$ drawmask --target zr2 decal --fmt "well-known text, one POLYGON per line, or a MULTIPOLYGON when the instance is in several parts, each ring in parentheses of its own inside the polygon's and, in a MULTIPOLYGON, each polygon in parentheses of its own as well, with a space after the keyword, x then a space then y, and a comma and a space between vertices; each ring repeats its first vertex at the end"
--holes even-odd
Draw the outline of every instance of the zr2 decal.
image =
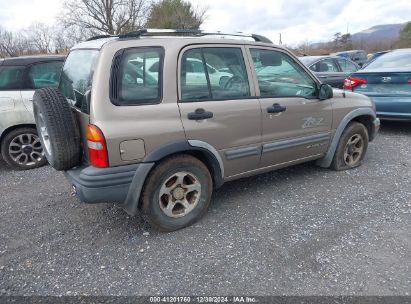
POLYGON ((304 124, 303 122, 302 128, 304 129, 309 128, 313 128, 322 125, 324 118, 306 117, 307 118, 303 118, 304 124))

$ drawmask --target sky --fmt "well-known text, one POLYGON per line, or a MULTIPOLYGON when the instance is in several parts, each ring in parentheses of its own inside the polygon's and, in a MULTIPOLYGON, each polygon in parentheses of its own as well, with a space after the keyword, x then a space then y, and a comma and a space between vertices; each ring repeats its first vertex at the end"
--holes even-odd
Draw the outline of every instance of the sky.
MULTIPOLYGON (((281 32, 283 44, 294 45, 305 42, 327 41, 337 32, 347 33, 354 33, 368 28, 374 25, 406 22, 411 20, 411 0, 262 0, 189 0, 195 6, 208 8, 206 20, 202 26, 203 29, 212 31, 219 30, 229 32, 259 33, 266 36, 275 42, 279 43, 279 35, 281 32)), ((63 0, 0 0, 0 25, 10 30, 17 30, 28 26, 34 22, 41 22, 49 24, 53 24, 60 12, 63 0)))

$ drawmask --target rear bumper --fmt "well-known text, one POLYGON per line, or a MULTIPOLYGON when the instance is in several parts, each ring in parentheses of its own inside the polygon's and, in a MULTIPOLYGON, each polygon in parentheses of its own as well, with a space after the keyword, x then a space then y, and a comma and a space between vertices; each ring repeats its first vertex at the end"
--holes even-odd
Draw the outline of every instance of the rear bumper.
POLYGON ((391 96, 369 96, 375 102, 377 115, 380 119, 389 120, 411 120, 411 96, 407 97, 391 96))
POLYGON ((129 190, 131 184, 135 174, 140 164, 134 164, 125 166, 106 168, 97 168, 89 166, 80 167, 63 172, 72 185, 72 196, 76 197, 81 201, 85 203, 99 203, 103 202, 108 203, 122 203, 126 200, 129 190))
POLYGON ((411 114, 403 113, 385 112, 381 112, 377 111, 377 115, 381 120, 385 120, 404 121, 411 121, 411 114))

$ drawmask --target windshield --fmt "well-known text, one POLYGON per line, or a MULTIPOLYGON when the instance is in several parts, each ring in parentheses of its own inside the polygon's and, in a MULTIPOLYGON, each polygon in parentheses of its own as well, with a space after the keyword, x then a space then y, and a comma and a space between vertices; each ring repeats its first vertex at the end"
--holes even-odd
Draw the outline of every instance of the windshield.
POLYGON ((407 68, 411 69, 411 50, 401 50, 397 51, 394 51, 383 55, 377 58, 367 66, 364 70, 375 69, 381 69, 403 68, 407 68))
POLYGON ((72 101, 77 106, 81 106, 85 93, 89 90, 91 86, 95 63, 99 52, 98 50, 73 50, 68 56, 63 67, 60 79, 59 88, 65 97, 72 101))

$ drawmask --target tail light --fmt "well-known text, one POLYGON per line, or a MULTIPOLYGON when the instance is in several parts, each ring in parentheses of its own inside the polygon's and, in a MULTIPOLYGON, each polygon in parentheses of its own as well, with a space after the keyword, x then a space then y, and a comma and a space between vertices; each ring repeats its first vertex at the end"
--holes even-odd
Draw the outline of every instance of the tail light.
POLYGON ((411 83, 411 79, 407 81, 409 82, 407 83, 411 83))
POLYGON ((344 89, 353 90, 353 88, 357 86, 358 85, 362 84, 366 84, 367 82, 365 80, 358 78, 352 77, 350 76, 344 80, 344 89))
POLYGON ((103 134, 99 128, 95 125, 89 124, 87 127, 87 141, 89 160, 90 164, 96 167, 103 168, 108 167, 108 163, 107 150, 105 139, 103 134))

